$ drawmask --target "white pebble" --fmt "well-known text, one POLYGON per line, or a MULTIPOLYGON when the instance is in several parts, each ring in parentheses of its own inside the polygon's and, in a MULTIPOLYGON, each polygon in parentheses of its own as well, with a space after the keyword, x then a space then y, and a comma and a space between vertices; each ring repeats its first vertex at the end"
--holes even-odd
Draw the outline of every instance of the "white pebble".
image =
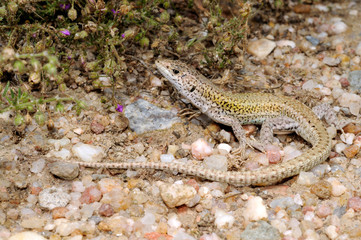
POLYGON ((227 163, 228 165, 227 157, 223 155, 220 155, 216 154, 218 155, 213 155, 205 158, 204 160, 204 164, 207 168, 212 169, 224 171, 227 171, 227 163))
POLYGON ((338 236, 337 230, 336 226, 332 225, 329 226, 325 228, 325 232, 330 239, 336 239, 338 236))
POLYGON ((301 185, 304 185, 309 186, 317 181, 319 179, 311 172, 307 172, 301 171, 297 180, 297 183, 301 185))
POLYGON ((215 214, 215 223, 218 229, 226 228, 230 228, 233 226, 235 219, 231 214, 225 212, 224 210, 220 209, 216 209, 215 214))
POLYGON ((302 152, 294 147, 292 146, 286 146, 284 149, 284 156, 283 161, 287 161, 291 159, 295 158, 303 154, 302 153, 302 152))
POLYGON ((70 140, 68 138, 65 138, 61 139, 50 139, 49 138, 48 143, 54 146, 55 150, 57 150, 57 151, 62 147, 66 146, 66 145, 70 144, 70 140))
POLYGON ((219 134, 222 140, 228 143, 230 142, 231 138, 231 133, 222 129, 219 134))
POLYGON ((344 92, 338 100, 340 104, 340 106, 350 108, 350 111, 353 115, 358 116, 361 106, 361 96, 360 96, 356 94, 344 92))
POLYGON ((159 156, 161 157, 160 158, 161 162, 167 163, 171 162, 175 160, 175 157, 171 154, 163 154, 159 156))
POLYGON ((256 197, 250 196, 245 206, 245 211, 244 209, 243 215, 245 219, 246 222, 253 221, 257 221, 268 217, 266 207, 263 202, 262 198, 257 196, 256 197))
POLYGON ((296 46, 295 42, 288 40, 280 40, 278 41, 277 42, 277 46, 280 47, 284 47, 288 46, 292 48, 295 48, 296 46))
POLYGON ((65 160, 69 159, 71 156, 71 152, 68 150, 64 148, 59 151, 52 150, 48 153, 47 154, 46 156, 48 157, 52 157, 59 158, 65 160))
POLYGON ((334 196, 337 197, 342 195, 342 194, 346 192, 347 188, 340 182, 335 178, 330 178, 326 180, 331 183, 332 189, 331 193, 333 197, 334 196))
POLYGON ((104 149, 98 146, 94 146, 89 144, 77 143, 77 144, 73 146, 72 150, 75 155, 81 160, 87 162, 96 162, 102 159, 105 155, 104 149))
POLYGON ((31 171, 33 173, 40 173, 43 169, 45 166, 45 161, 44 159, 40 159, 36 161, 31 164, 30 172, 31 171))
POLYGON ((352 144, 355 137, 355 134, 351 133, 343 133, 342 135, 341 133, 340 139, 345 143, 349 145, 351 145, 352 144))
POLYGON ((357 16, 358 15, 358 11, 354 9, 349 11, 349 15, 353 16, 357 16))
POLYGON ((179 228, 181 226, 181 222, 178 220, 177 215, 173 215, 173 216, 169 218, 167 222, 170 227, 178 229, 176 228, 179 228))
POLYGON ((333 23, 330 27, 329 32, 335 34, 339 34, 345 32, 347 30, 347 26, 344 22, 340 21, 339 22, 333 23))
POLYGON ((140 142, 135 144, 131 147, 135 150, 133 151, 135 151, 139 154, 142 154, 143 153, 145 149, 144 145, 140 142))
POLYGON ((335 151, 340 154, 342 154, 342 153, 346 148, 348 146, 344 143, 339 143, 335 145, 335 151))
POLYGON ((192 156, 197 159, 200 160, 201 160, 208 156, 212 154, 213 150, 209 143, 204 140, 204 139, 201 138, 192 143, 191 148, 192 156))
POLYGON ((276 46, 276 43, 267 39, 261 39, 259 40, 258 40, 250 42, 247 48, 248 52, 257 57, 261 59, 262 59, 268 56, 273 50, 276 46))
POLYGON ((8 240, 30 240, 28 239, 35 240, 45 240, 47 239, 43 237, 37 233, 29 231, 24 232, 18 233, 17 233, 9 238, 8 240))
POLYGON ((217 149, 226 151, 227 153, 231 153, 230 152, 232 148, 229 144, 222 143, 218 145, 217 148, 217 149))

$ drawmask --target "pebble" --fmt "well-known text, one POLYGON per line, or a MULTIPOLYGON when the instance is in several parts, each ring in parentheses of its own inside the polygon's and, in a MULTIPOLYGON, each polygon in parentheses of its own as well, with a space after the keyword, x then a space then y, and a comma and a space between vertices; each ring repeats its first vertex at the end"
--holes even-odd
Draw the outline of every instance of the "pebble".
POLYGON ((266 219, 268 216, 266 207, 263 202, 263 200, 262 198, 257 196, 255 197, 251 196, 248 200, 245 206, 245 209, 243 213, 243 216, 246 222, 253 221, 257 221, 262 219, 266 219))
POLYGON ((330 225, 331 226, 327 226, 325 229, 325 232, 327 236, 331 239, 336 239, 338 237, 337 228, 336 226, 330 225))
POLYGON ((24 231, 26 232, 17 233, 10 237, 8 240, 39 240, 45 240, 47 239, 43 237, 37 233, 29 231, 24 231))
POLYGON ((337 143, 335 146, 335 151, 340 154, 346 149, 347 145, 344 143, 337 143))
POLYGON ((129 127, 138 134, 141 134, 149 131, 165 129, 169 128, 175 123, 181 122, 180 118, 179 118, 175 112, 163 109, 160 108, 142 99, 140 99, 135 102, 129 105, 125 108, 124 113, 125 117, 129 120, 129 127))
POLYGON ((183 205, 183 204, 187 204, 194 198, 196 194, 196 190, 191 186, 182 184, 164 184, 160 185, 160 193, 163 200, 168 207, 172 208, 183 205))
POLYGON ((215 225, 220 229, 224 229, 224 228, 228 229, 232 227, 235 221, 235 217, 221 209, 216 209, 215 214, 215 225))
POLYGON ((70 144, 70 140, 68 138, 65 138, 61 139, 49 139, 48 142, 49 144, 53 145, 56 151, 59 151, 61 148, 66 146, 70 144))
POLYGON ((309 186, 315 183, 318 179, 312 172, 305 172, 301 171, 298 177, 297 182, 298 184, 303 185, 309 186))
POLYGON ((43 208, 47 208, 45 209, 51 210, 57 207, 65 207, 69 202, 71 198, 69 194, 65 192, 60 188, 51 187, 43 190, 39 193, 39 205, 43 208))
POLYGON ((105 156, 105 152, 103 148, 101 147, 88 144, 81 143, 77 143, 72 147, 72 151, 76 157, 77 156, 81 161, 88 162, 95 162, 99 161, 105 156))
POLYGON ((95 120, 93 120, 90 126, 91 131, 96 134, 100 134, 104 132, 105 128, 105 126, 97 121, 95 120))
POLYGON ((357 55, 361 56, 361 42, 359 42, 357 46, 355 51, 357 55))
POLYGON ((250 42, 249 43, 247 48, 248 52, 260 59, 263 59, 269 55, 273 50, 276 46, 276 43, 273 41, 266 39, 259 39, 261 40, 257 40, 250 42))
POLYGON ((361 211, 361 198, 359 197, 352 197, 348 200, 347 207, 350 209, 352 209, 357 212, 361 211))
POLYGON ((280 233, 272 226, 266 222, 264 221, 260 221, 256 222, 253 222, 247 225, 246 230, 241 233, 240 238, 242 240, 261 240, 259 239, 266 240, 280 240, 281 238, 280 233))
POLYGON ((82 191, 82 194, 79 200, 82 203, 91 204, 89 203, 97 202, 101 199, 102 195, 101 191, 95 186, 89 186, 91 187, 87 187, 83 193, 82 191))
POLYGON ((341 62, 342 61, 338 58, 326 57, 323 59, 323 63, 329 66, 334 67, 340 64, 341 62))
MULTIPOLYGON (((348 80, 350 85, 351 90, 355 91, 359 93, 361 93, 361 70, 357 70, 355 71, 351 71, 348 76, 348 80)), ((360 54, 358 55, 361 55, 361 43, 359 44, 360 48, 360 54)))
POLYGON ((206 142, 202 137, 191 144, 191 152, 193 157, 199 160, 201 160, 208 156, 209 156, 213 153, 213 149, 208 142, 206 142))
POLYGON ((332 190, 332 186, 330 182, 323 180, 321 180, 311 185, 311 193, 315 194, 317 196, 321 199, 326 199, 330 198, 332 190))
POLYGON ((76 164, 69 163, 63 162, 55 162, 48 165, 49 169, 49 170, 53 175, 65 180, 72 180, 79 176, 79 166, 76 164))
POLYGON ((355 138, 355 134, 351 133, 343 133, 340 135, 340 139, 345 143, 349 145, 351 145, 353 142, 355 138))
POLYGON ((347 147, 343 150, 343 152, 347 158, 352 158, 358 154, 360 150, 360 146, 356 145, 352 145, 347 147))
POLYGON ((46 163, 44 159, 40 158, 42 159, 40 159, 36 161, 31 164, 30 171, 33 173, 38 173, 42 172, 45 166, 45 162, 46 163))
POLYGON ((172 162, 176 159, 175 158, 172 154, 164 154, 160 155, 160 161, 166 163, 172 162))
POLYGON ((217 147, 217 149, 222 150, 223 150, 228 153, 230 153, 230 152, 232 148, 229 144, 223 143, 219 144, 217 147))
POLYGON ((331 34, 333 34, 337 35, 342 33, 346 31, 347 30, 347 26, 344 22, 340 21, 333 23, 330 27, 328 32, 331 34))
POLYGON ((340 181, 335 178, 330 178, 326 180, 331 183, 332 189, 332 193, 331 191, 332 196, 337 197, 338 197, 345 193, 347 189, 340 181))
POLYGON ((305 36, 306 40, 310 42, 313 46, 317 46, 320 42, 320 40, 312 36, 306 36, 306 38, 305 36))
POLYGON ((223 155, 219 155, 215 154, 205 158, 204 160, 204 164, 206 168, 217 170, 223 171, 227 171, 228 163, 227 157, 223 155))

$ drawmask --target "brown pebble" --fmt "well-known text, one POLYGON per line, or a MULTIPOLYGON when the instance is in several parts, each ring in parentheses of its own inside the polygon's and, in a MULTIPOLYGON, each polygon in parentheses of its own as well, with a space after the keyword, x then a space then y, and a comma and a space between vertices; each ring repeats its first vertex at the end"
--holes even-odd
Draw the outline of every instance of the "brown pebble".
POLYGON ((69 211, 66 207, 57 207, 52 210, 52 215, 53 219, 65 218, 66 213, 69 211))
POLYGON ((328 181, 322 180, 317 182, 311 186, 311 193, 315 194, 317 196, 321 199, 326 199, 330 198, 332 189, 332 185, 328 181))
POLYGON ((343 128, 343 131, 346 133, 354 133, 356 135, 361 132, 361 125, 356 125, 353 123, 351 123, 349 124, 343 128))
POLYGON ((186 184, 192 186, 198 193, 199 187, 199 185, 195 179, 191 179, 187 181, 186 184))
POLYGON ((356 145, 352 145, 347 147, 343 150, 343 152, 347 158, 351 158, 355 156, 359 151, 360 150, 360 146, 356 145))
POLYGON ((339 82, 340 82, 342 87, 344 87, 344 88, 349 86, 350 84, 347 78, 344 77, 340 79, 339 82))
POLYGON ((359 197, 353 197, 349 199, 347 205, 348 208, 352 208, 353 210, 357 212, 361 210, 361 198, 359 197))
POLYGON ((97 122, 98 121, 92 121, 91 125, 90 127, 92 132, 96 134, 100 134, 104 132, 105 128, 102 124, 97 122))
POLYGON ((113 213, 115 213, 113 208, 112 205, 108 204, 102 204, 99 209, 98 212, 101 216, 109 217, 113 215, 115 214, 113 213))
POLYGON ((296 13, 309 13, 311 11, 311 7, 310 5, 302 4, 296 4, 298 5, 294 6, 293 11, 296 13))

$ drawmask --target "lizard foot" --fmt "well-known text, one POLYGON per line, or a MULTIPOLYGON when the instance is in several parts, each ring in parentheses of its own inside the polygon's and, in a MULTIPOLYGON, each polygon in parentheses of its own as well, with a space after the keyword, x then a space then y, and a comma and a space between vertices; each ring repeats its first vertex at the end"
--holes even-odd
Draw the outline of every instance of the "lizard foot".
POLYGON ((182 117, 186 117, 188 121, 201 115, 201 112, 193 109, 187 108, 180 110, 178 113, 179 116, 182 117))

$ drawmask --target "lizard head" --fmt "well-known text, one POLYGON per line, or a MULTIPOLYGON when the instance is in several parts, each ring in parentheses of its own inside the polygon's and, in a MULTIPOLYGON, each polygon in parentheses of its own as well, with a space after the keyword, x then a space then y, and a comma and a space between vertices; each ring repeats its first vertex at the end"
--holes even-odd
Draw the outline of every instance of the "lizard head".
POLYGON ((157 60, 155 63, 158 70, 182 95, 187 95, 195 90, 196 86, 200 85, 196 83, 202 79, 198 76, 200 75, 195 69, 184 63, 180 61, 176 60, 157 60))

